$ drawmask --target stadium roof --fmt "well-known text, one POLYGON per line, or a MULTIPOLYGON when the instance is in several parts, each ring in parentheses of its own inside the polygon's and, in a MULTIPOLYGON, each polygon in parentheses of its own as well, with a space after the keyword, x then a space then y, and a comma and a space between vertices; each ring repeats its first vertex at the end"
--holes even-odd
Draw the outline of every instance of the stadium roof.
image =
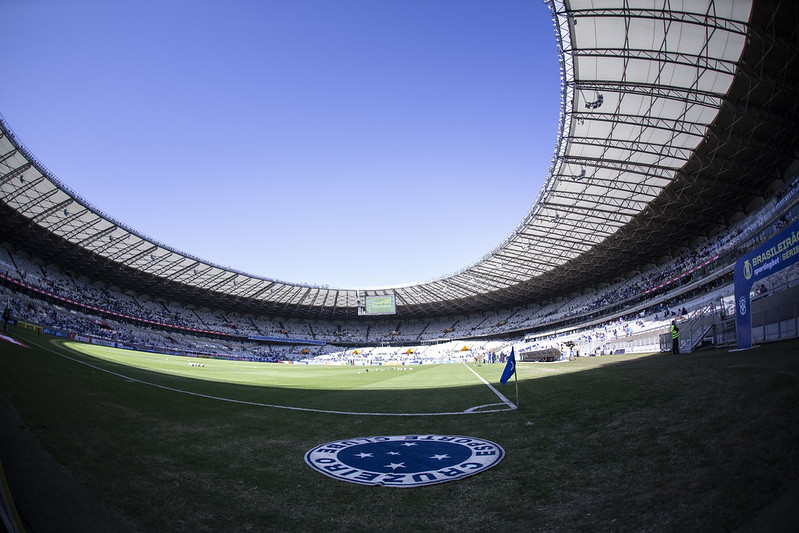
POLYGON ((513 233, 479 261, 451 275, 419 284, 364 290, 298 284, 244 273, 204 261, 156 241, 97 210, 59 181, 16 139, 5 121, 0 122, 0 191, 5 239, 49 263, 123 289, 203 307, 290 318, 338 320, 355 318, 365 295, 395 294, 399 318, 466 314, 530 304, 583 290, 652 264, 726 228, 757 197, 764 197, 772 185, 781 183, 798 158, 799 20, 796 3, 788 0, 549 0, 561 61, 562 91, 559 138, 545 184, 533 206, 513 233))

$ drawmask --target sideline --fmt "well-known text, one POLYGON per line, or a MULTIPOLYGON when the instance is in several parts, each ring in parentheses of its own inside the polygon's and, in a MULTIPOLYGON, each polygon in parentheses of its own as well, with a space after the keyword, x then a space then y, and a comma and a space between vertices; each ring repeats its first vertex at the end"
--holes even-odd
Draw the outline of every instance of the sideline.
MULTIPOLYGON (((502 402, 508 406, 510 410, 516 410, 518 407, 514 404, 481 376, 464 362, 463 364, 476 376, 497 395, 502 402)), ((481 411, 484 412, 492 412, 490 411, 481 411)))
POLYGON ((317 413, 364 416, 399 417, 468 415, 501 412, 517 409, 511 402, 478 375, 480 379, 494 391, 510 408, 480 410, 476 411, 476 407, 469 408, 464 411, 450 412, 415 413, 389 413, 330 410, 254 402, 204 394, 180 389, 138 379, 77 359, 36 342, 30 343, 58 356, 102 372, 119 377, 127 381, 155 387, 160 389, 202 398, 244 405, 317 413))

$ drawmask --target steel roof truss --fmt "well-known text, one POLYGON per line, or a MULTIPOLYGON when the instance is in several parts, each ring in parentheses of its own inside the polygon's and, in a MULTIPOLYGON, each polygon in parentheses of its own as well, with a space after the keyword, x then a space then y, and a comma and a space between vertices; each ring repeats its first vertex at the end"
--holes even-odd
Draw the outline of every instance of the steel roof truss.
POLYGON ((744 36, 748 34, 748 25, 744 22, 714 15, 662 9, 633 9, 626 6, 621 8, 597 8, 568 10, 568 16, 574 19, 591 17, 604 18, 609 17, 616 18, 620 17, 642 19, 652 19, 658 22, 671 23, 683 23, 695 25, 715 30, 719 30, 744 36))
POLYGON ((0 177, 0 185, 4 185, 9 182, 15 178, 19 177, 32 167, 32 162, 28 162, 20 166, 9 170, 0 177))

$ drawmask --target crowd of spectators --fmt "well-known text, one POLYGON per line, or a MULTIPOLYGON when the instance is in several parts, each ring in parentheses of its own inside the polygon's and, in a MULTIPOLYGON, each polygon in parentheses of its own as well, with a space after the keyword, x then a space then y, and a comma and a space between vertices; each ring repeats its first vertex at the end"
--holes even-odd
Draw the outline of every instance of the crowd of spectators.
POLYGON ((798 216, 799 204, 786 211, 780 211, 795 202, 799 190, 792 185, 784 194, 768 203, 756 214, 743 220, 723 234, 680 256, 627 279, 619 280, 600 290, 588 289, 578 296, 506 311, 487 312, 474 315, 431 319, 333 322, 287 320, 278 318, 246 316, 183 306, 179 304, 135 295, 35 261, 24 251, 10 252, 0 246, 0 272, 5 280, 4 296, 12 306, 13 315, 30 322, 55 329, 72 331, 121 343, 203 352, 216 352, 266 360, 319 355, 332 351, 319 345, 320 341, 329 345, 417 346, 426 342, 474 338, 512 332, 554 327, 567 321, 589 321, 618 306, 639 306, 638 316, 605 324, 602 329, 584 333, 578 340, 583 343, 629 335, 648 326, 646 320, 658 321, 686 312, 662 297, 677 288, 707 278, 715 272, 729 267, 743 251, 757 245, 798 216), (246 341, 249 336, 265 336, 280 339, 305 339, 314 343, 256 343, 246 341), (34 291, 18 291, 20 285, 34 291))

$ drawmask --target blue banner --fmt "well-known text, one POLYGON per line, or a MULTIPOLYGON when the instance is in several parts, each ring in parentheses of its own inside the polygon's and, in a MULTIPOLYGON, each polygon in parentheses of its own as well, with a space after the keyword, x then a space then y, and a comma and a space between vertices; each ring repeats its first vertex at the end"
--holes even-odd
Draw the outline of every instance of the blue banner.
POLYGON ((51 328, 44 327, 43 329, 43 333, 63 338, 69 338, 69 335, 63 331, 50 329, 51 328))
POLYGON ((752 346, 750 296, 751 288, 754 283, 799 261, 799 221, 796 221, 763 244, 739 258, 735 265, 734 278, 734 288, 736 311, 737 344, 739 349, 744 349, 752 346))

